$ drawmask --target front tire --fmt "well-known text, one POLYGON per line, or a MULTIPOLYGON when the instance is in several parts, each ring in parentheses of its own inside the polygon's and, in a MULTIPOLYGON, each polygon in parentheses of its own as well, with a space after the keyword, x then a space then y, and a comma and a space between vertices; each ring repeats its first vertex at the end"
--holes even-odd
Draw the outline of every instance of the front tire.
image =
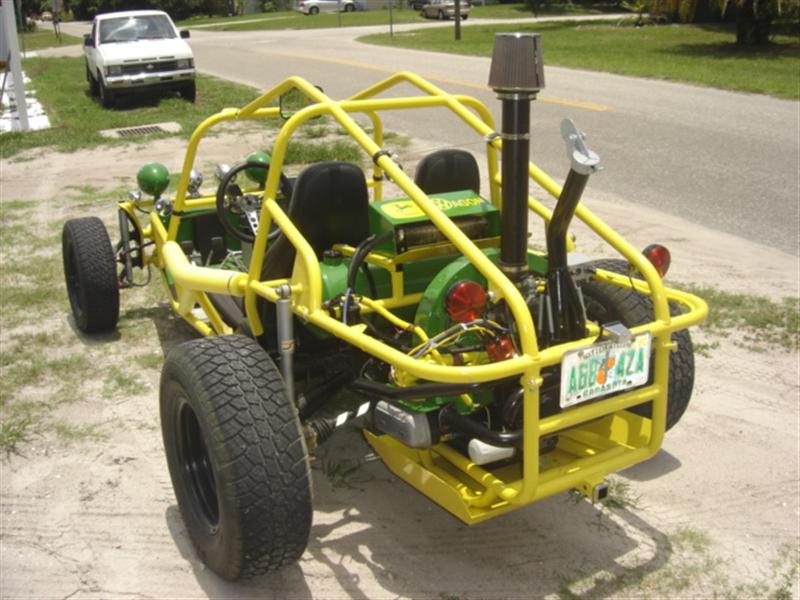
POLYGON ((183 87, 180 93, 183 98, 189 102, 194 103, 196 99, 196 81, 192 81, 183 87))
POLYGON ((317 15, 319 12, 319 8, 315 6, 314 6, 309 9, 309 14, 312 15, 317 15))
POLYGON ((62 229, 62 257, 68 295, 75 323, 79 330, 88 334, 109 332, 114 329, 119 317, 119 291, 114 253, 105 226, 99 218, 93 217, 67 220, 62 229))
POLYGON ((349 13, 355 11, 355 5, 353 4, 346 4, 344 8, 345 12, 349 13))
MULTIPOLYGON (((651 299, 634 291, 596 280, 592 280, 581 285, 588 317, 600 323, 607 323, 618 321, 630 328, 650 322, 654 319, 651 299)), ((666 425, 667 431, 680 421, 690 402, 693 389, 695 367, 693 347, 690 332, 684 329, 673 333, 670 339, 677 344, 677 348, 670 353, 666 425)), ((630 270, 627 262, 622 260, 610 259, 594 261, 585 266, 599 268, 621 274, 628 274, 630 270)), ((650 402, 630 409, 634 413, 647 418, 651 418, 652 412, 650 402)), ((670 305, 670 312, 677 315, 677 306, 670 305)))
POLYGON ((250 577, 293 563, 301 557, 307 544, 312 518, 311 484, 307 452, 296 408, 287 396, 281 376, 271 359, 255 341, 242 335, 198 339, 177 346, 168 355, 162 371, 160 391, 160 411, 165 452, 176 497, 186 528, 202 561, 217 574, 228 580, 250 577))
POLYGON ((89 68, 88 64, 86 64, 86 78, 89 85, 89 92, 92 97, 96 97, 99 93, 99 85, 97 80, 92 74, 89 68))
POLYGON ((113 90, 109 90, 101 78, 98 82, 99 90, 99 94, 101 103, 104 108, 110 109, 114 107, 116 103, 116 94, 113 90))

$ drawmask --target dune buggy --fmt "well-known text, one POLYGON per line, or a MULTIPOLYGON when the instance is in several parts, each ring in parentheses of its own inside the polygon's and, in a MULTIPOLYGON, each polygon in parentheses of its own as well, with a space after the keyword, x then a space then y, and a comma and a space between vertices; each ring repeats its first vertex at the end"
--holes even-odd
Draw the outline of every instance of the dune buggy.
POLYGON ((69 297, 76 326, 86 334, 113 330, 118 319, 120 290, 133 284, 136 269, 157 269, 172 309, 203 336, 170 350, 161 373, 160 410, 165 452, 180 511, 198 553, 209 567, 228 580, 255 574, 297 561, 306 547, 313 516, 308 454, 344 423, 360 418, 365 438, 391 471, 467 524, 478 523, 565 490, 576 489, 592 500, 604 498, 607 475, 653 456, 690 401, 694 375, 693 345, 686 328, 704 319, 708 308, 700 298, 665 286, 661 279, 670 263, 667 249, 656 244, 638 252, 579 201, 598 160, 570 120, 561 125, 571 165, 562 187, 529 160, 529 113, 543 80, 538 35, 504 34, 497 36, 489 83, 502 101, 502 131, 498 132, 488 108, 473 97, 449 94, 415 74, 403 71, 338 102, 300 77, 290 77, 240 109, 225 109, 201 123, 190 139, 174 197, 163 196, 170 176, 162 165, 148 164, 138 174, 140 191, 119 205, 120 241, 113 247, 101 221, 93 217, 67 221, 63 231, 63 256, 69 297), (384 146, 383 112, 436 108, 454 114, 485 148, 486 172, 483 182, 475 156, 462 149, 439 149, 421 160, 412 179, 384 146), (285 117, 269 154, 258 152, 234 167, 220 166, 216 190, 205 194, 194 164, 199 141, 212 127, 241 120, 278 120, 285 117), (283 173, 288 143, 299 127, 320 115, 332 119, 352 137, 372 164, 367 174, 357 165, 333 160, 309 165, 293 179, 283 173), (577 254, 568 227, 577 216, 620 257, 595 261, 577 254), (545 252, 529 248, 529 216, 542 219, 545 252), (311 102, 288 115, 275 103, 292 90, 311 102), (528 194, 531 179, 557 199, 554 210, 528 194), (402 83, 419 91, 405 98, 386 94, 402 83), (402 197, 383 198, 388 178, 402 197), (347 410, 325 410, 334 396, 347 410), (370 124, 369 135, 354 115, 370 124))

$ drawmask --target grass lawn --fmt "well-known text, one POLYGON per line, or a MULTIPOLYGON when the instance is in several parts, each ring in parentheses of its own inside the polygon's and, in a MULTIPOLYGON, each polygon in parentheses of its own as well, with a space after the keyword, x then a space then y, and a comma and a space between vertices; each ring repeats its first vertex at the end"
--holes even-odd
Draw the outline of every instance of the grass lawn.
MULTIPOLYGON (((0 156, 7 158, 25 149, 43 146, 51 146, 68 151, 97 145, 103 143, 116 143, 99 135, 99 130, 175 120, 183 126, 182 136, 188 137, 201 121, 223 107, 240 106, 256 97, 258 92, 251 88, 200 75, 197 82, 197 102, 193 104, 173 95, 149 97, 141 95, 122 100, 121 108, 113 110, 104 109, 96 98, 89 97, 83 58, 33 58, 23 61, 23 69, 33 81, 39 101, 43 104, 52 125, 51 129, 26 133, 12 132, 0 135, 0 156)), ((150 138, 163 137, 172 134, 153 134, 150 138)))
MULTIPOLYGON (((328 13, 307 16, 295 11, 289 11, 257 15, 250 15, 243 17, 234 17, 226 19, 209 19, 205 20, 195 19, 178 23, 178 27, 190 27, 196 25, 209 23, 215 26, 203 29, 220 31, 308 29, 363 26, 376 25, 389 25, 389 10, 374 10, 370 11, 334 14, 328 13)), ((395 24, 414 22, 418 22, 422 20, 418 12, 410 9, 393 10, 392 17, 395 24)))
MULTIPOLYGON (((732 90, 761 93, 789 99, 800 99, 800 45, 796 25, 790 35, 776 35, 773 44, 763 49, 743 51, 734 45, 733 27, 726 25, 668 25, 637 28, 600 22, 583 21, 578 23, 546 23, 521 25, 513 30, 541 33, 545 64, 677 81, 732 90)), ((393 39, 384 34, 364 36, 359 41, 407 48, 472 55, 491 56, 495 32, 509 31, 509 25, 483 26, 465 25, 462 29, 462 41, 454 42, 451 28, 420 30, 396 33, 393 39)))
POLYGON ((628 11, 613 3, 605 4, 597 3, 583 4, 579 1, 561 4, 556 4, 546 7, 542 7, 535 15, 525 3, 511 4, 498 4, 483 6, 478 5, 476 0, 473 0, 469 18, 507 19, 569 15, 586 15, 610 13, 623 13, 628 11))
MULTIPOLYGON (((191 27, 201 25, 206 29, 215 30, 302 29, 325 28, 344 26, 389 25, 389 10, 371 10, 362 12, 335 14, 320 14, 313 16, 307 16, 295 11, 255 14, 232 17, 195 17, 178 23, 179 27, 191 27), (210 28, 205 25, 215 25, 210 28)), ((535 16, 523 3, 517 4, 499 4, 488 6, 472 5, 470 17, 496 19, 529 18, 535 16)), ((539 12, 537 16, 547 16, 571 14, 594 14, 625 11, 612 4, 593 4, 584 6, 579 2, 569 4, 553 6, 539 12)), ((425 21, 417 12, 406 6, 393 11, 392 15, 394 23, 412 23, 425 21)))
POLYGON ((60 45, 72 45, 82 43, 82 39, 62 32, 60 43, 53 30, 52 27, 40 26, 39 31, 24 33, 19 36, 20 51, 24 47, 25 51, 30 51, 59 46, 60 45))

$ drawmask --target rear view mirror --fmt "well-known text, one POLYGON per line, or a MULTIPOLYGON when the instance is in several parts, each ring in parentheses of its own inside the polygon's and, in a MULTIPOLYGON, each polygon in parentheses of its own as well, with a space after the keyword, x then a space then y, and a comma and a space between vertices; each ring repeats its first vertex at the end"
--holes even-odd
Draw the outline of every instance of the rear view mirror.
POLYGON ((188 30, 181 30, 179 33, 181 38, 184 39, 189 39, 190 37, 190 31, 188 30))
POLYGON ((84 34, 83 39, 83 45, 86 47, 93 47, 94 45, 91 34, 84 34))

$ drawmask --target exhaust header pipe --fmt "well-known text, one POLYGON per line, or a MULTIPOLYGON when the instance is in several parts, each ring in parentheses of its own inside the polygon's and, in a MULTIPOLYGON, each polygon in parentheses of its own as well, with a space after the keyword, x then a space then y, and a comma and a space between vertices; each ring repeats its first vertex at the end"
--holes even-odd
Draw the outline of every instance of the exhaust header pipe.
POLYGON ((539 34, 502 33, 496 34, 488 84, 496 93, 502 104, 502 208, 500 269, 513 280, 518 280, 528 271, 527 254, 528 219, 528 179, 530 124, 530 103, 544 86, 544 74, 539 34))

